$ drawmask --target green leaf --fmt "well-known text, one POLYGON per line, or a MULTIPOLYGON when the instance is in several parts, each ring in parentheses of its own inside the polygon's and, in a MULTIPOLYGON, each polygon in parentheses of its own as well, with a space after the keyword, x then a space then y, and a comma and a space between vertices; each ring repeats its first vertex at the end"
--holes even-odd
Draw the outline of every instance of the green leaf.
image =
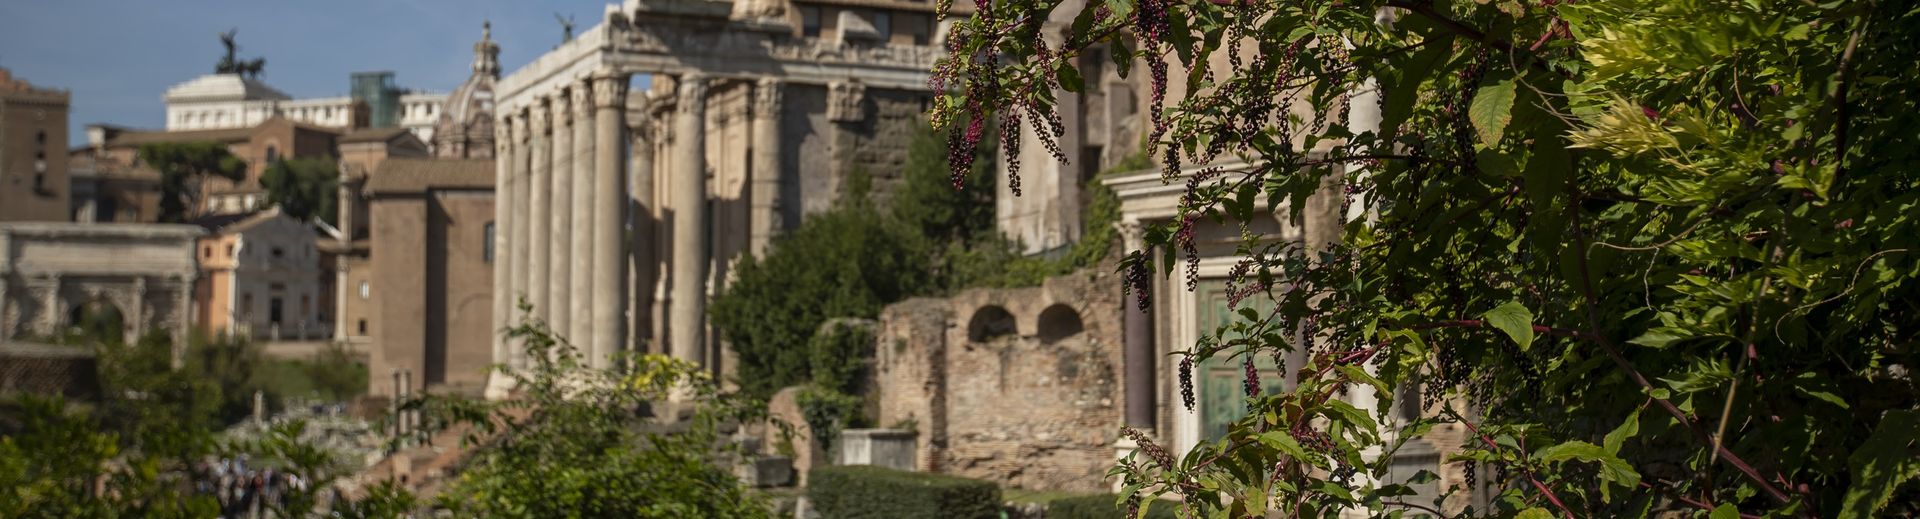
POLYGON ((1084 81, 1076 68, 1063 61, 1057 72, 1058 80, 1062 88, 1070 92, 1084 92, 1084 81))
POLYGON ((1609 454, 1617 456, 1619 451, 1625 440, 1637 436, 1639 428, 1639 410, 1631 413, 1623 423, 1604 437, 1604 442, 1605 451, 1609 454))
POLYGON ((1525 509, 1515 515, 1515 519, 1553 519, 1554 517, 1551 512, 1543 508, 1534 507, 1525 509))
MULTIPOLYGON (((1625 487, 1632 488, 1640 482, 1641 477, 1627 462, 1608 452, 1603 448, 1584 441, 1572 441, 1545 448, 1535 454, 1534 458, 1541 463, 1556 463, 1570 460, 1575 461, 1600 463, 1601 467, 1599 475, 1603 480, 1625 487)), ((1603 494, 1608 490, 1603 486, 1603 494)))
POLYGON ((1309 456, 1304 448, 1286 431, 1272 431, 1259 435, 1258 440, 1265 446, 1282 452, 1298 460, 1310 462, 1315 459, 1309 456))
POLYGON ((1709 515, 1709 519, 1739 519, 1739 510, 1732 504, 1721 504, 1713 509, 1709 515))
POLYGON ((1490 147, 1497 144, 1503 137, 1506 128, 1512 119, 1512 109, 1515 99, 1514 83, 1510 78, 1480 88, 1476 93, 1468 112, 1469 118, 1476 130, 1482 144, 1490 147))
POLYGON ((1920 450, 1915 447, 1915 439, 1920 436, 1920 412, 1903 410, 1887 412, 1879 425, 1864 443, 1848 457, 1848 461, 1854 484, 1849 487, 1844 498, 1840 517, 1867 517, 1884 506, 1896 488, 1903 483, 1920 475, 1920 450))
POLYGON ((1527 308, 1518 302, 1508 302, 1492 309, 1483 314, 1488 324, 1503 332, 1516 342, 1521 351, 1526 351, 1534 340, 1533 316, 1527 308))

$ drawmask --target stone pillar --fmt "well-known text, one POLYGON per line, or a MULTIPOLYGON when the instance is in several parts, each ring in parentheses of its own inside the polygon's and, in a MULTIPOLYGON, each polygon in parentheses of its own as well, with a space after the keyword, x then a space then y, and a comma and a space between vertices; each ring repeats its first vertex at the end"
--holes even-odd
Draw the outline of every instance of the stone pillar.
POLYGON ((172 366, 177 370, 185 365, 187 346, 192 319, 193 297, 195 282, 194 273, 180 273, 170 286, 174 299, 174 307, 170 313, 172 346, 172 366))
POLYGON ((15 331, 13 319, 9 311, 11 307, 8 274, 0 270, 0 341, 12 338, 15 331))
POLYGON ((572 194, 570 205, 572 228, 568 241, 571 285, 569 303, 572 320, 566 329, 568 340, 577 346, 590 347, 593 335, 592 293, 601 289, 593 284, 593 189, 587 189, 594 184, 596 176, 593 95, 591 80, 582 80, 569 87, 571 107, 575 121, 573 128, 573 174, 576 179, 576 188, 572 194))
POLYGON ((627 95, 629 76, 618 73, 601 73, 592 78, 595 110, 595 164, 593 210, 593 286, 600 288, 592 293, 593 335, 590 362, 593 367, 607 367, 612 355, 621 350, 625 332, 626 293, 620 288, 626 285, 624 229, 627 200, 621 143, 624 139, 624 107, 627 95))
MULTIPOLYGON (((1137 295, 1130 295, 1123 300, 1124 346, 1125 424, 1150 433, 1157 428, 1155 416, 1157 387, 1155 373, 1156 357, 1150 309, 1138 305, 1137 295)), ((1128 252, 1144 250, 1144 230, 1138 221, 1125 221, 1114 224, 1123 240, 1124 251, 1128 252)))
POLYGON ((781 228, 780 171, 780 120, 782 108, 783 82, 774 78, 763 78, 755 85, 752 111, 750 215, 750 252, 757 256, 764 256, 767 245, 781 228))
POLYGON ((675 170, 671 180, 673 220, 673 254, 667 335, 672 356, 705 366, 704 335, 705 285, 708 275, 706 167, 704 141, 706 79, 701 75, 689 74, 680 76, 674 114, 672 161, 675 170))
MULTIPOLYGON (((629 318, 628 342, 638 349, 653 340, 656 276, 656 238, 659 232, 656 215, 658 208, 655 189, 654 123, 650 108, 629 122, 630 164, 629 192, 633 203, 629 213, 630 231, 630 282, 629 299, 632 305, 629 318)), ((657 353, 659 345, 654 343, 652 347, 657 353)))
MULTIPOLYGON (((492 274, 492 329, 490 333, 493 364, 504 364, 510 362, 512 355, 509 343, 504 331, 512 325, 512 316, 514 312, 513 279, 511 275, 511 223, 514 219, 512 202, 515 198, 515 186, 513 180, 513 143, 510 120, 503 118, 495 126, 495 181, 492 274)), ((491 400, 505 398, 511 380, 500 372, 490 373, 484 396, 491 400)))
MULTIPOLYGON (((508 259, 510 268, 510 311, 508 327, 517 326, 524 316, 518 305, 527 292, 527 265, 530 248, 528 239, 529 231, 528 221, 529 195, 526 182, 530 174, 529 168, 528 125, 526 112, 522 111, 511 116, 513 142, 511 156, 508 160, 512 166, 511 186, 512 198, 507 220, 511 228, 509 242, 512 251, 508 259)), ((501 360, 516 369, 524 366, 523 340, 511 340, 508 346, 509 356, 501 360)))
POLYGON ((148 289, 146 277, 142 276, 134 279, 134 286, 131 292, 131 302, 128 307, 123 309, 123 318, 127 324, 123 329, 123 339, 126 344, 136 344, 139 337, 145 333, 148 320, 145 312, 148 289))
POLYGON ((529 197, 529 209, 523 216, 528 219, 530 246, 528 269, 527 299, 534 305, 532 314, 536 319, 547 320, 552 309, 548 295, 551 284, 548 265, 553 255, 551 247, 553 236, 549 229, 552 195, 552 119, 552 113, 546 98, 536 100, 531 109, 529 143, 530 158, 529 197))
POLYGON ((38 281, 36 288, 40 297, 41 314, 36 325, 36 333, 45 336, 51 336, 59 333, 62 322, 62 317, 65 312, 63 301, 59 293, 60 279, 58 275, 50 275, 38 281))
POLYGON ((570 231, 573 217, 572 194, 578 179, 591 177, 576 176, 574 168, 573 131, 574 120, 569 94, 561 93, 552 98, 551 111, 553 120, 552 137, 550 213, 548 223, 550 244, 548 264, 546 305, 550 324, 554 333, 570 341, 578 339, 564 335, 569 332, 573 316, 571 312, 571 260, 569 256, 572 246, 573 237, 570 231))
MULTIPOLYGON (((353 197, 354 185, 348 174, 347 168, 342 165, 336 190, 336 220, 341 236, 336 240, 336 244, 342 252, 336 256, 335 271, 335 306, 333 318, 334 324, 333 337, 335 341, 344 341, 348 336, 348 329, 346 319, 349 290, 349 258, 353 256, 352 245, 354 220, 353 215, 357 202, 353 197)), ((496 272, 503 263, 493 262, 496 272)), ((492 321, 499 322, 497 309, 492 321)), ((495 286, 501 286, 497 275, 495 286)), ((500 133, 504 129, 497 129, 495 133, 500 133)), ((499 235, 497 226, 495 236, 499 235)), ((496 186, 500 183, 496 177, 496 186)))

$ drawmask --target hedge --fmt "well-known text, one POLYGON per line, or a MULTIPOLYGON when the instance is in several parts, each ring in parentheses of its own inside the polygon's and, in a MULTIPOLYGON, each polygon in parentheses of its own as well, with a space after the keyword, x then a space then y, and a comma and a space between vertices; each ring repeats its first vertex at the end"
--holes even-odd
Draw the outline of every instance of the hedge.
MULTIPOLYGON (((1116 503, 1119 496, 1112 494, 1097 494, 1056 499, 1049 502, 1046 515, 1047 519, 1125 519, 1125 513, 1116 503)), ((1176 519, 1175 510, 1179 504, 1166 500, 1158 500, 1149 507, 1142 519, 1176 519)))
POLYGON ((1000 490, 994 483, 966 478, 903 471, 871 466, 828 466, 814 469, 809 475, 807 496, 823 519, 994 519, 1000 516, 1000 490))

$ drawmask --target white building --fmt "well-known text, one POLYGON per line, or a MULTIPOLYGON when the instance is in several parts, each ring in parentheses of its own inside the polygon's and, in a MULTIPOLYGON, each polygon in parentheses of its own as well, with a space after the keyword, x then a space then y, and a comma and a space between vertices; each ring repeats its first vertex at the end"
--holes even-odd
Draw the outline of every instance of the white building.
MULTIPOLYGON (((278 115, 295 121, 329 127, 348 128, 369 126, 369 119, 355 125, 356 105, 354 96, 296 99, 255 79, 246 78, 238 74, 208 74, 169 88, 164 97, 167 108, 165 128, 170 131, 242 128, 251 127, 278 115)), ((407 128, 424 142, 432 142, 433 131, 448 95, 443 93, 412 93, 395 90, 388 93, 397 99, 392 108, 395 126, 407 128)), ((390 80, 392 73, 370 73, 374 77, 381 75, 390 80)), ((371 112, 371 106, 360 111, 371 112)))
POLYGON ((209 232, 198 240, 195 256, 200 270, 195 301, 198 307, 196 327, 210 334, 226 334, 264 339, 306 339, 324 337, 330 330, 330 323, 321 321, 322 295, 321 276, 331 274, 321 270, 314 228, 273 208, 252 213, 210 216, 194 222, 209 232))

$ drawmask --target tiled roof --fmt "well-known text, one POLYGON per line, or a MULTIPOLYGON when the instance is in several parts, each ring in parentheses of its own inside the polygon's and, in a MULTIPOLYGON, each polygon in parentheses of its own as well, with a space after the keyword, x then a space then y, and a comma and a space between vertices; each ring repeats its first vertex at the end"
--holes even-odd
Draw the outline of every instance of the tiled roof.
POLYGON ((342 143, 384 142, 409 132, 407 128, 390 128, 364 129, 351 131, 339 140, 342 143))
POLYGON ((113 147, 132 146, 155 143, 206 142, 235 142, 249 140, 254 131, 253 127, 223 129, 183 131, 128 131, 115 136, 108 144, 113 147))
POLYGON ((417 193, 432 189, 462 188, 491 190, 494 186, 495 169, 493 159, 449 159, 391 158, 386 160, 371 174, 365 189, 370 194, 417 193))

